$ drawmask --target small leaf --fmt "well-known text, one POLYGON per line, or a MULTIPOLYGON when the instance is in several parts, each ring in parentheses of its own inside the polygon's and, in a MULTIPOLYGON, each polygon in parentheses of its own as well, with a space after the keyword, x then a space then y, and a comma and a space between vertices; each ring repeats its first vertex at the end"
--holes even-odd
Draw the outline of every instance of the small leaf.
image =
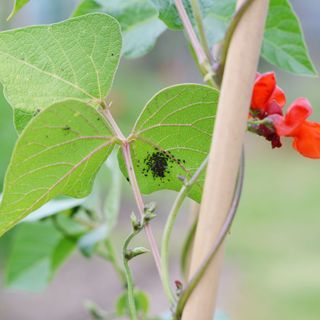
MULTIPOLYGON (((140 115, 130 137, 133 162, 138 182, 142 192, 148 194, 155 191, 166 189, 179 191, 184 183, 178 177, 190 178, 205 159, 209 151, 218 100, 218 91, 207 86, 192 84, 184 84, 167 88, 161 91, 150 100, 140 115)), ((196 201, 200 201, 204 176, 204 173, 191 190, 189 196, 196 201)), ((122 171, 126 176, 126 171, 123 165, 123 155, 119 153, 122 171)))
POLYGON ((303 32, 298 19, 291 5, 288 0, 271 0, 264 38, 262 52, 262 56, 269 62, 286 71, 296 74, 313 76, 317 74, 310 57, 304 40, 303 32))
POLYGON ((8 101, 15 110, 15 125, 20 132, 32 117, 45 108, 57 102, 69 99, 73 99, 92 104, 105 98, 112 84, 114 74, 118 66, 121 48, 121 36, 118 22, 112 17, 102 14, 91 14, 68 20, 64 22, 46 26, 38 26, 8 31, 0 33, 0 81, 4 87, 4 92, 8 101))
MULTIPOLYGON (((149 309, 149 299, 147 295, 147 294, 140 290, 135 290, 134 293, 134 298, 137 312, 140 314, 145 316, 148 313, 149 309)), ((124 292, 118 299, 116 306, 117 315, 120 316, 124 316, 128 314, 129 313, 128 298, 127 292, 124 292)))
POLYGON ((29 0, 15 0, 14 6, 9 16, 8 16, 7 20, 9 20, 19 11, 28 3, 31 1, 29 0))
POLYGON ((101 114, 94 108, 77 101, 66 101, 54 105, 46 109, 36 117, 32 121, 23 132, 16 145, 6 176, 3 197, 0 207, 0 236, 30 213, 39 208, 54 197, 63 195, 82 199, 90 193, 95 176, 100 167, 112 151, 114 140, 101 114))
POLYGON ((13 244, 6 269, 6 285, 15 289, 31 291, 39 291, 44 289, 62 263, 67 259, 75 247, 75 243, 73 243, 69 240, 63 239, 61 233, 55 229, 51 223, 47 222, 22 223, 17 229, 14 235, 13 244))
POLYGON ((103 12, 109 14, 117 19, 120 23, 123 35, 124 46, 123 51, 126 58, 137 58, 149 52, 154 46, 157 39, 166 29, 166 27, 164 23, 158 19, 158 11, 150 4, 149 0, 83 0, 73 15, 76 16, 91 12, 103 12))

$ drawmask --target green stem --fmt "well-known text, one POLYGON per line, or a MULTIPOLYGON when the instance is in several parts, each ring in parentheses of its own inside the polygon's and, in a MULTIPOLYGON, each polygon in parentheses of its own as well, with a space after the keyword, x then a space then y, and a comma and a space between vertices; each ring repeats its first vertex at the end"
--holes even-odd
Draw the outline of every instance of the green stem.
POLYGON ((134 230, 127 238, 125 241, 123 248, 123 260, 124 268, 127 284, 128 303, 129 309, 130 319, 133 320, 138 320, 137 312, 135 303, 134 294, 134 284, 132 274, 129 265, 129 260, 127 256, 128 248, 131 241, 140 231, 142 229, 137 229, 139 230, 134 230))
POLYGON ((191 279, 183 290, 177 305, 175 314, 173 319, 180 319, 184 308, 186 304, 194 289, 197 285, 206 271, 211 262, 224 241, 229 231, 236 214, 238 207, 242 191, 244 176, 244 153, 243 151, 239 173, 237 183, 233 198, 228 215, 224 224, 220 231, 219 235, 212 248, 208 255, 195 274, 191 279))
POLYGON ((205 32, 203 22, 200 5, 198 0, 191 0, 191 4, 193 15, 194 15, 195 21, 198 31, 200 43, 206 55, 209 62, 211 60, 211 56, 210 51, 205 32))
POLYGON ((189 181, 184 184, 179 193, 175 201, 168 218, 165 226, 162 240, 161 253, 161 276, 165 292, 168 298, 173 306, 176 302, 176 298, 171 286, 169 271, 169 245, 172 233, 173 228, 177 217, 184 201, 187 196, 189 191, 197 180, 207 164, 208 159, 206 158, 196 172, 189 181))

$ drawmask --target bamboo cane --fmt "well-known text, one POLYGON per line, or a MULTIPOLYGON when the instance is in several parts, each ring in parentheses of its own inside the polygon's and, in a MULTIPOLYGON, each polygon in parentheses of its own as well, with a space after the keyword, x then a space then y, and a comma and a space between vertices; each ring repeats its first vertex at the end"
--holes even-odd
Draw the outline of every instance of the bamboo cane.
MULTIPOLYGON (((212 145, 211 149, 199 219, 192 256, 190 271, 191 276, 206 257, 226 218, 232 198, 239 167, 241 151, 243 143, 253 86, 259 57, 269 0, 255 0, 244 15, 237 28, 231 41, 225 68, 212 145)), ((220 271, 224 254, 223 245, 188 301, 184 310, 182 320, 212 320, 217 294, 220 271)), ((243 4, 245 0, 237 0, 238 7, 243 4)))

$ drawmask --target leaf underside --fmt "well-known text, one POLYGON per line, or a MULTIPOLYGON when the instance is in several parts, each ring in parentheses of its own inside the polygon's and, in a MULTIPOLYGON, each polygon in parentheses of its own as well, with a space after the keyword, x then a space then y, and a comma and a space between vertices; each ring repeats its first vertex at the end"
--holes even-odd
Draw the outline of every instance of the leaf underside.
POLYGON ((23 132, 15 148, 6 176, 3 197, 0 207, 0 236, 27 215, 40 207, 53 198, 62 195, 78 198, 85 197, 90 193, 94 179, 98 170, 111 152, 114 144, 114 139, 101 114, 96 109, 78 101, 66 101, 50 106, 33 119, 23 132))
MULTIPOLYGON (((170 87, 161 91, 150 100, 142 112, 134 128, 130 139, 132 139, 131 146, 133 162, 138 182, 142 192, 147 194, 164 189, 179 191, 184 183, 178 177, 184 177, 188 179, 192 176, 207 156, 210 146, 218 98, 218 91, 206 86, 193 84, 185 84, 170 87)), ((204 174, 203 174, 190 192, 189 197, 199 202, 201 198, 204 174)), ((126 174, 122 159, 122 172, 126 174)), ((122 158, 121 152, 118 155, 122 158)))
POLYGON ((15 111, 15 122, 17 130, 21 131, 32 117, 45 108, 57 102, 69 99, 73 99, 88 103, 95 104, 106 97, 112 84, 113 78, 119 62, 121 47, 121 37, 119 24, 115 19, 107 15, 98 13, 71 19, 64 22, 46 26, 29 27, 0 33, 0 81, 3 85, 6 98, 15 111))

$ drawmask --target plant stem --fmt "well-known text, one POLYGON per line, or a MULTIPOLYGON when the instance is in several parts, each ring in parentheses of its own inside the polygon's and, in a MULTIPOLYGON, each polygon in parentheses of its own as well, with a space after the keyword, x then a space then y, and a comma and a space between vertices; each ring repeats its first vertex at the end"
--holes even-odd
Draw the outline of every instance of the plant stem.
POLYGON ((172 288, 170 284, 169 265, 168 261, 169 259, 169 245, 172 232, 176 219, 179 213, 181 207, 184 201, 187 196, 189 191, 197 180, 202 172, 205 168, 207 164, 208 159, 206 158, 189 181, 184 184, 179 193, 175 201, 168 218, 165 226, 162 240, 161 253, 161 262, 162 280, 165 291, 167 296, 172 305, 176 302, 176 298, 173 292, 172 288))
MULTIPOLYGON (((207 57, 205 50, 202 47, 193 28, 192 24, 188 16, 183 4, 182 0, 175 0, 175 4, 182 22, 183 22, 184 28, 190 40, 191 44, 196 56, 197 56, 198 64, 201 73, 204 77, 204 80, 214 87, 218 87, 217 86, 213 78, 213 71, 210 62, 210 57, 207 57)), ((203 33, 204 37, 206 35, 203 33)))
POLYGON ((200 5, 198 0, 191 0, 191 4, 192 10, 195 20, 195 21, 198 31, 200 42, 201 45, 206 55, 208 61, 210 61, 211 54, 210 51, 208 44, 207 39, 204 28, 201 11, 200 5))
POLYGON ((191 249, 194 240, 198 219, 198 215, 194 220, 187 234, 187 236, 183 245, 182 252, 180 260, 180 264, 181 272, 185 279, 187 279, 188 268, 188 264, 190 259, 190 252, 192 248, 191 249))
POLYGON ((195 31, 194 31, 190 20, 184 7, 182 0, 176 0, 175 3, 179 14, 182 20, 185 29, 187 33, 198 58, 198 60, 200 64, 201 65, 207 61, 207 57, 196 35, 195 31))
MULTIPOLYGON (((145 206, 135 174, 131 155, 130 144, 121 131, 113 117, 109 109, 104 102, 100 105, 103 109, 102 113, 108 122, 112 129, 114 133, 121 143, 122 150, 125 161, 128 174, 134 196, 139 212, 141 219, 144 217, 145 206)), ((150 224, 146 223, 144 226, 145 233, 149 243, 152 254, 154 258, 157 269, 161 278, 160 256, 157 244, 150 224)))
MULTIPOLYGON (((123 154, 125 159, 126 165, 128 172, 129 178, 133 192, 141 218, 141 220, 144 216, 145 205, 139 188, 134 170, 130 149, 130 145, 127 141, 122 147, 123 154)), ((160 256, 157 244, 150 224, 145 222, 144 229, 150 245, 150 248, 154 258, 156 266, 161 278, 161 273, 160 256)))
POLYGON ((244 176, 244 150, 242 153, 241 163, 236 187, 233 200, 231 204, 229 212, 225 222, 219 233, 218 237, 208 255, 204 261, 200 266, 198 270, 188 283, 182 292, 176 308, 175 317, 174 319, 180 319, 181 315, 186 303, 191 295, 194 289, 197 285, 201 279, 223 242, 229 231, 236 214, 238 207, 242 191, 244 176))
POLYGON ((128 247, 131 241, 140 231, 140 229, 136 230, 134 230, 127 238, 125 241, 123 248, 123 261, 125 273, 127 281, 127 286, 128 302, 130 317, 131 320, 138 320, 134 296, 134 284, 132 274, 129 265, 129 261, 127 257, 128 247))

